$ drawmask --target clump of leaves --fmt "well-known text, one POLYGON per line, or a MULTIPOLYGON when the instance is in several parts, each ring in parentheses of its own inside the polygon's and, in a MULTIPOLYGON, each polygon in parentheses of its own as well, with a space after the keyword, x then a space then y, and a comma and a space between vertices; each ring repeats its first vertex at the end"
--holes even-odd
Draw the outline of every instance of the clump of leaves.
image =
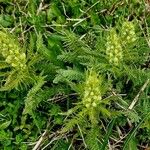
POLYGON ((149 115, 149 29, 148 2, 139 1, 121 1, 117 0, 109 1, 85 0, 75 1, 58 1, 54 0, 53 2, 34 0, 28 1, 0 0, 0 100, 0 149, 20 149, 24 150, 29 149, 84 149, 97 150, 109 148, 120 149, 137 149, 143 147, 148 148, 150 134, 149 115))

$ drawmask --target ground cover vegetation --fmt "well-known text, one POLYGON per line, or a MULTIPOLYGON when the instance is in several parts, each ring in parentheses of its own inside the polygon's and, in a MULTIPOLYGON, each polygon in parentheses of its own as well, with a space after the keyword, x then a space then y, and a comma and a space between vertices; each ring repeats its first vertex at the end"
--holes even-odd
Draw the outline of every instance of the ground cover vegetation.
POLYGON ((11 150, 79 150, 150 150, 150 144, 150 68, 149 56, 150 50, 150 1, 138 0, 38 0, 0 0, 0 149, 11 150))

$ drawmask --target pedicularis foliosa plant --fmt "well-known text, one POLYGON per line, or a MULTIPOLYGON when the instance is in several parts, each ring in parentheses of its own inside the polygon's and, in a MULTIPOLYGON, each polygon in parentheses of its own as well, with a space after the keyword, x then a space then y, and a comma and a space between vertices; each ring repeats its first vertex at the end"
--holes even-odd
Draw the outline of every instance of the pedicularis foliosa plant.
POLYGON ((110 64, 114 64, 112 65, 118 66, 119 64, 120 63, 121 63, 123 56, 121 42, 119 37, 114 29, 112 29, 111 31, 110 29, 110 34, 107 38, 106 49, 106 54, 108 58, 107 58, 110 64))
POLYGON ((126 1, 112 0, 90 0, 75 0, 61 1, 55 0, 51 1, 47 0, 42 1, 38 0, 23 1, 19 0, 0 0, 0 149, 9 150, 45 149, 60 150, 78 150, 82 149, 89 150, 102 150, 113 149, 117 150, 121 149, 125 150, 149 149, 150 145, 150 116, 149 83, 150 74, 149 65, 150 40, 149 33, 150 24, 149 11, 149 3, 137 0, 126 1))
POLYGON ((101 98, 102 100, 101 95, 101 93, 99 88, 100 84, 101 81, 98 78, 96 73, 91 71, 87 78, 87 80, 86 80, 84 89, 83 104, 88 108, 90 108, 97 107, 97 106, 100 102, 101 98))
POLYGON ((0 37, 1 37, 0 41, 1 47, 1 53, 7 63, 11 65, 13 67, 17 69, 23 70, 26 69, 26 57, 25 53, 21 52, 21 51, 20 47, 16 44, 12 37, 8 34, 3 32, 0 32, 0 37))

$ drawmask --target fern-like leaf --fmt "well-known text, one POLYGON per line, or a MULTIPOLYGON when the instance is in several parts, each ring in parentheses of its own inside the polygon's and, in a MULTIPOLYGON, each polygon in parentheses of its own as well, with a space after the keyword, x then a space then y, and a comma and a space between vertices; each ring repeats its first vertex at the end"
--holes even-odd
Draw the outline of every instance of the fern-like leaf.
POLYGON ((44 77, 40 76, 38 78, 37 76, 37 81, 35 85, 30 89, 25 100, 25 107, 23 113, 24 114, 32 114, 32 111, 35 110, 35 109, 39 103, 39 100, 38 102, 36 97, 38 92, 41 92, 42 89, 41 88, 44 84, 45 82, 44 77))
POLYGON ((86 139, 86 143, 88 147, 88 149, 93 150, 99 150, 100 149, 98 139, 99 132, 98 127, 93 127, 90 129, 91 130, 87 132, 86 139))
POLYGON ((75 116, 71 119, 67 120, 67 122, 66 122, 64 127, 61 131, 62 133, 70 131, 78 124, 82 124, 80 123, 84 122, 85 119, 84 119, 87 112, 87 111, 88 110, 84 109, 75 116))
POLYGON ((31 83, 29 83, 30 81, 29 76, 27 72, 24 72, 16 70, 12 70, 12 71, 8 73, 8 76, 5 80, 5 82, 4 85, 0 88, 0 92, 1 91, 11 90, 15 88, 16 89, 22 89, 24 85, 24 87, 26 87, 31 83))
POLYGON ((67 70, 62 69, 58 70, 57 74, 58 73, 55 78, 53 82, 56 83, 66 81, 73 81, 74 80, 79 81, 85 79, 82 77, 84 77, 82 73, 77 70, 69 69, 67 70))

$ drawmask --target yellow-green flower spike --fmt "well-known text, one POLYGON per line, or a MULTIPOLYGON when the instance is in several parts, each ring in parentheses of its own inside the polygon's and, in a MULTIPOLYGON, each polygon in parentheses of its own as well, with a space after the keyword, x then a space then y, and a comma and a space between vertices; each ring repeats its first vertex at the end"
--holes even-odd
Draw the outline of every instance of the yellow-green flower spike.
POLYGON ((97 107, 100 102, 102 98, 101 96, 101 92, 99 88, 100 86, 101 81, 100 80, 97 75, 96 72, 92 71, 90 71, 85 82, 84 92, 82 101, 83 101, 84 106, 88 108, 93 108, 97 107))
POLYGON ((121 34, 123 42, 125 43, 123 44, 130 44, 135 42, 137 38, 136 37, 135 28, 133 22, 129 21, 125 21, 122 26, 121 34))
POLYGON ((118 66, 121 61, 123 57, 122 51, 122 47, 120 41, 120 40, 115 30, 116 29, 111 29, 107 38, 106 47, 106 55, 108 60, 110 64, 117 66, 118 66))
POLYGON ((18 43, 16 42, 15 41, 11 35, 4 32, 0 31, 0 47, 1 51, 0 52, 3 57, 7 63, 11 65, 13 67, 17 69, 21 69, 21 70, 26 68, 26 57, 25 53, 21 52, 21 48, 20 48, 18 43))

